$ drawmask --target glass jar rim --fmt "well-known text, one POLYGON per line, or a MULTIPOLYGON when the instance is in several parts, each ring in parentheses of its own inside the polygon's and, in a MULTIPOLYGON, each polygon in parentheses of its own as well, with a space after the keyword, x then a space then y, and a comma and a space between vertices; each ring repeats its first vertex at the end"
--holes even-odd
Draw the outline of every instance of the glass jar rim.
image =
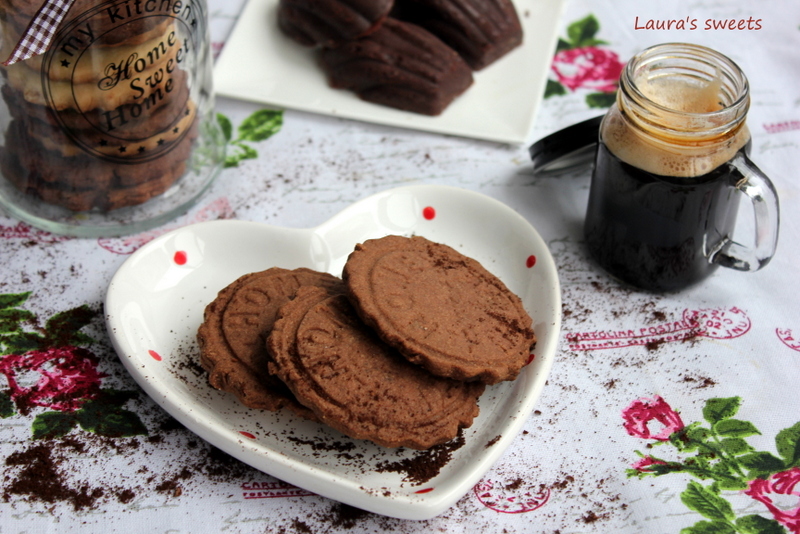
POLYGON ((685 117, 710 118, 717 116, 722 116, 743 107, 749 107, 749 81, 740 67, 729 57, 713 49, 700 45, 688 43, 671 42, 655 45, 643 50, 631 58, 626 65, 620 80, 620 88, 625 95, 639 102, 646 102, 648 106, 665 113, 678 113, 685 117), (720 68, 733 85, 736 90, 735 98, 718 110, 707 112, 689 112, 674 109, 653 100, 642 92, 636 83, 637 71, 644 67, 669 58, 675 59, 688 60, 720 68))
POLYGON ((744 125, 750 102, 748 81, 744 73, 733 60, 719 52, 704 46, 686 43, 666 43, 647 48, 630 59, 621 75, 617 101, 620 110, 642 135, 668 143, 677 142, 698 146, 721 143, 741 130, 744 125), (643 91, 644 81, 668 77, 693 83, 700 80, 710 84, 719 79, 720 108, 709 111, 696 111, 677 109, 665 102, 656 101, 643 91))

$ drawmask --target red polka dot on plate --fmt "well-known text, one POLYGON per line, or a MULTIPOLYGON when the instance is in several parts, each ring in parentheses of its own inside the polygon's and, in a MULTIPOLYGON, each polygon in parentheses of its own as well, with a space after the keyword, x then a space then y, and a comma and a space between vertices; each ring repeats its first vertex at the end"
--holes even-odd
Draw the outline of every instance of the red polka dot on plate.
POLYGON ((239 434, 249 439, 256 439, 256 436, 253 434, 249 432, 243 431, 239 431, 239 434))
POLYGON ((529 357, 528 364, 529 364, 533 362, 535 358, 535 354, 530 354, 529 357))
POLYGON ((528 268, 532 268, 536 263, 537 259, 535 255, 532 255, 528 257, 526 261, 526 265, 528 268))
POLYGON ((430 206, 423 208, 422 213, 423 217, 427 220, 433 220, 436 216, 436 210, 432 207, 430 206))
POLYGON ((422 494, 427 493, 433 491, 434 488, 424 488, 426 489, 422 489, 415 492, 417 494, 422 494))
POLYGON ((176 251, 173 258, 174 262, 179 265, 183 265, 187 263, 188 257, 186 252, 184 251, 176 251))
POLYGON ((155 360, 158 361, 162 361, 162 358, 160 354, 153 350, 148 350, 148 354, 155 360))

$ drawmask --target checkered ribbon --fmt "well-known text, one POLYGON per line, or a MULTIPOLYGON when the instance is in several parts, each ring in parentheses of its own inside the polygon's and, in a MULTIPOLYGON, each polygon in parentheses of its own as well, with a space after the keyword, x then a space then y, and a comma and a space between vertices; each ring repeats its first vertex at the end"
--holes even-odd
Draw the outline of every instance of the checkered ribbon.
POLYGON ((26 60, 34 56, 45 52, 64 18, 73 4, 75 0, 46 0, 31 21, 7 60, 1 64, 8 66, 20 61, 26 60))

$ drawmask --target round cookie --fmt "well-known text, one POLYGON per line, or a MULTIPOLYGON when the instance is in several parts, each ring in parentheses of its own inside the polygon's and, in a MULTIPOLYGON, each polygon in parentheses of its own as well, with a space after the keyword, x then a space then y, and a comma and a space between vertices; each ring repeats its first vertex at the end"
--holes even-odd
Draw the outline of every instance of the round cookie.
MULTIPOLYGON (((141 133, 138 137, 135 130, 126 130, 124 134, 117 137, 118 144, 108 143, 92 148, 99 154, 123 159, 127 157, 135 161, 139 154, 137 150, 131 150, 120 154, 119 146, 145 147, 151 149, 167 143, 173 143, 185 135, 186 130, 191 128, 197 116, 195 103, 191 101, 176 102, 174 109, 164 105, 145 121, 141 121, 132 124, 132 129, 138 126, 141 133)), ((86 156, 86 151, 75 143, 64 131, 61 127, 54 127, 40 120, 29 117, 26 121, 28 135, 36 140, 47 149, 60 153, 63 157, 86 156)), ((85 142, 89 135, 82 135, 85 142)))
POLYGON ((366 439, 383 446, 426 449, 456 437, 460 429, 470 426, 479 411, 477 400, 485 388, 484 384, 463 382, 437 377, 410 363, 378 338, 357 316, 345 295, 332 296, 319 288, 303 287, 298 290, 296 297, 282 308, 267 343, 273 358, 270 369, 288 385, 300 402, 310 407, 322 422, 354 439, 366 439))
POLYGON ((19 160, 23 167, 30 170, 32 175, 36 175, 39 182, 67 190, 105 190, 139 185, 151 181, 161 179, 165 169, 173 168, 178 162, 187 160, 192 144, 197 135, 197 122, 188 124, 189 131, 183 134, 184 138, 163 136, 175 146, 157 158, 128 164, 106 161, 80 152, 70 157, 63 156, 60 150, 51 150, 29 135, 26 125, 18 120, 13 120, 6 133, 6 146, 8 151, 18 153, 19 160))
MULTIPOLYGON (((170 153, 172 157, 159 159, 155 164, 157 171, 152 179, 127 187, 92 188, 80 190, 69 188, 65 189, 56 184, 43 181, 42 176, 35 167, 21 164, 19 158, 20 153, 11 151, 6 147, 0 147, 0 169, 4 178, 8 179, 17 189, 46 203, 62 207, 75 212, 84 212, 96 209, 105 212, 125 207, 139 205, 167 191, 185 173, 188 154, 191 147, 191 139, 184 139, 183 146, 170 153)), ((153 163, 149 162, 142 165, 153 167, 153 163)))
POLYGON ((272 268, 265 271, 244 275, 222 290, 204 311, 204 321, 198 329, 197 339, 200 346, 200 363, 209 374, 209 382, 213 387, 234 394, 241 403, 248 407, 273 411, 285 407, 305 418, 316 419, 313 412, 298 403, 288 388, 278 379, 270 374, 268 369, 269 355, 266 349, 266 337, 272 329, 279 308, 290 300, 299 287, 306 285, 317 285, 332 293, 344 291, 341 280, 329 274, 303 268, 292 270, 272 268))
POLYGON ((0 162, 4 176, 19 190, 54 205, 78 212, 96 209, 104 212, 124 207, 140 204, 167 191, 184 173, 196 136, 196 124, 192 126, 192 131, 171 150, 158 159, 130 165, 112 163, 87 156, 63 157, 57 152, 47 150, 26 134, 24 125, 14 119, 6 133, 6 146, 0 148, 0 162))
MULTIPOLYGON (((50 80, 47 84, 47 94, 43 88, 42 73, 28 66, 23 62, 19 62, 4 68, 10 86, 21 93, 24 99, 33 104, 47 106, 57 111, 78 107, 79 110, 93 110, 99 108, 106 110, 114 110, 122 105, 134 103, 139 96, 138 92, 132 90, 128 84, 120 83, 100 89, 97 83, 73 83, 68 80, 50 80)), ((139 73, 139 77, 144 80, 157 74, 163 63, 168 60, 168 55, 159 57, 159 62, 150 64, 139 73)))
MULTIPOLYGON (((74 84, 96 83, 103 67, 116 62, 119 58, 138 57, 147 57, 148 52, 159 50, 163 43, 175 30, 174 26, 170 27, 165 24, 126 42, 113 46, 97 46, 89 48, 81 55, 79 64, 73 69, 51 68, 46 73, 51 80, 69 81, 74 84)), ((19 40, 19 36, 12 32, 8 32, 3 36, 0 48, 0 55, 3 59, 8 58, 19 40)), ((41 74, 45 55, 41 54, 27 59, 23 63, 26 67, 41 74)), ((160 59, 159 65, 163 63, 164 57, 160 59)))
POLYGON ((518 298, 502 282, 473 259, 466 257, 450 247, 419 237, 388 236, 358 244, 347 260, 343 273, 349 296, 362 319, 377 331, 383 340, 398 350, 411 361, 421 365, 434 374, 461 380, 475 380, 488 384, 514 379, 530 359, 530 350, 536 339, 531 327, 532 321, 518 298))
MULTIPOLYGON (((31 135, 39 139, 59 133, 64 128, 77 133, 81 138, 86 138, 84 131, 106 124, 105 112, 100 108, 81 112, 69 109, 61 111, 56 119, 51 109, 46 106, 31 103, 22 98, 22 94, 14 90, 7 84, 3 84, 0 90, 12 117, 30 123, 31 135)), ((117 126, 115 136, 120 139, 143 139, 167 128, 182 114, 194 114, 195 103, 191 102, 186 71, 177 71, 175 75, 175 89, 170 97, 159 100, 150 108, 147 116, 117 126)), ((127 116, 131 116, 132 107, 121 108, 127 116)))

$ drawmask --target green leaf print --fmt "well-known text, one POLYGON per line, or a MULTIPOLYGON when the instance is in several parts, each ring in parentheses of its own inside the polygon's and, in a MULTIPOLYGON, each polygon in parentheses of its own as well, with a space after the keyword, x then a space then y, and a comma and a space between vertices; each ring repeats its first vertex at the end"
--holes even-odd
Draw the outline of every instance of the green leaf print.
POLYGON ((77 422, 76 416, 71 413, 54 412, 44 412, 35 417, 32 427, 33 439, 51 439, 64 436, 76 426, 77 422))
POLYGON ((700 521, 693 526, 685 528, 680 531, 681 534, 736 534, 736 529, 728 523, 720 522, 716 522, 700 521))
POLYGON ((98 313, 85 305, 65 311, 57 313, 47 320, 45 328, 46 332, 44 342, 46 347, 55 347, 68 345, 72 345, 76 346, 90 344, 95 340, 78 330, 90 324, 98 313))
POLYGON ((86 403, 76 414, 78 422, 83 429, 103 436, 116 438, 147 434, 147 429, 136 414, 119 406, 98 400, 93 400, 86 403))
POLYGON ((262 141, 267 139, 276 133, 281 129, 283 121, 283 112, 266 109, 262 109, 254 113, 243 121, 238 130, 239 134, 239 140, 245 141, 256 142, 262 141))
POLYGON ((15 308, 23 304, 29 297, 31 293, 26 291, 25 293, 7 294, 0 294, 0 309, 6 309, 15 308))
POLYGON ((6 334, 18 331, 21 327, 21 323, 35 320, 35 315, 27 310, 11 308, 6 308, 4 309, 0 309, 0 334, 6 334))
POLYGON ((232 139, 233 127, 230 119, 221 113, 217 113, 216 117, 226 142, 230 142, 232 139))
POLYGON ((31 350, 42 348, 44 344, 43 342, 44 338, 40 334, 31 332, 18 332, 7 335, 0 335, 0 345, 4 348, 0 354, 21 354, 31 350))
POLYGON ((744 534, 785 534, 785 530, 777 521, 768 519, 758 515, 750 515, 741 517, 736 520, 735 524, 739 533, 744 534))
POLYGON ((586 17, 569 25, 567 29, 567 36, 572 47, 579 47, 592 46, 600 44, 606 44, 605 42, 594 38, 600 28, 599 22, 595 16, 591 14, 586 17))
POLYGON ((0 418, 7 418, 12 416, 16 413, 13 402, 10 396, 4 392, 0 392, 0 418))
POLYGON ((786 429, 782 430, 777 434, 775 439, 777 451, 784 460, 787 467, 800 467, 800 421, 798 423, 786 429))
POLYGON ((553 96, 562 95, 567 94, 567 90, 563 85, 556 81, 548 79, 546 84, 545 93, 544 97, 547 98, 553 96))
POLYGON ((591 93, 586 96, 586 101, 587 105, 591 108, 607 108, 614 104, 616 100, 616 92, 608 93, 591 93))
POLYGON ((742 438, 761 434, 751 422, 734 419, 724 419, 715 424, 713 428, 716 433, 721 436, 735 438, 742 438))
POLYGON ((690 509, 699 513, 704 517, 712 520, 716 522, 729 522, 735 520, 735 515, 729 502, 709 489, 696 482, 691 481, 686 489, 681 495, 681 501, 690 509))
POLYGON ((720 444, 723 450, 728 454, 735 456, 753 452, 754 448, 748 444, 746 440, 739 438, 729 438, 721 440, 720 444))
POLYGON ((729 419, 737 413, 742 400, 738 397, 732 397, 730 398, 715 398, 709 399, 703 409, 703 416, 706 421, 713 425, 725 419, 729 419))
POLYGON ((756 452, 740 457, 739 460, 743 467, 749 470, 749 475, 751 479, 765 477, 784 469, 785 465, 782 460, 767 452, 756 452))
POLYGON ((264 141, 279 132, 283 124, 283 112, 278 110, 262 109, 253 113, 242 122, 237 129, 237 137, 233 139, 233 125, 229 118, 219 113, 217 115, 217 121, 221 128, 229 149, 224 164, 224 168, 237 167, 243 160, 255 159, 259 156, 257 150, 248 144, 264 141))

